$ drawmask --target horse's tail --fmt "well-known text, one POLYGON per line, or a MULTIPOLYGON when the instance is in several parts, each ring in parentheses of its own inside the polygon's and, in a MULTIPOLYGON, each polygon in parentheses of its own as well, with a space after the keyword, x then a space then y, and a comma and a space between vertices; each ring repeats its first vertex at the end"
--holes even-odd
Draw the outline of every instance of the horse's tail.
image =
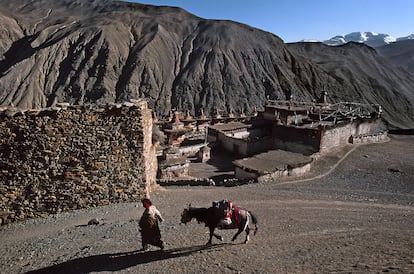
POLYGON ((249 211, 248 211, 252 219, 253 224, 255 225, 254 234, 255 236, 258 231, 258 220, 256 216, 253 212, 249 211))

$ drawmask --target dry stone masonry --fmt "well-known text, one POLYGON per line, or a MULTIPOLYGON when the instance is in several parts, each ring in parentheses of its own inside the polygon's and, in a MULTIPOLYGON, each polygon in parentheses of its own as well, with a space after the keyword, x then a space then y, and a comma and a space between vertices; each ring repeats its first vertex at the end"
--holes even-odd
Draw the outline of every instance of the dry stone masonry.
POLYGON ((0 109, 0 223, 4 224, 10 222, 65 211, 125 201, 135 201, 149 194, 150 188, 156 181, 157 162, 151 138, 152 134, 152 117, 146 101, 141 100, 109 105, 102 106, 71 106, 67 104, 59 104, 55 107, 46 109, 21 111, 10 108, 0 109))

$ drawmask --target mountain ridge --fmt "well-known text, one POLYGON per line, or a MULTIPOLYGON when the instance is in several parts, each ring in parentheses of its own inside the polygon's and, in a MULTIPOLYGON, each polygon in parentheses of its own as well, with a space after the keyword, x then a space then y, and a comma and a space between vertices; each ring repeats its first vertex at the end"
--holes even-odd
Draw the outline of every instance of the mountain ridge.
MULTIPOLYGON (((325 71, 344 85, 352 87, 346 94, 352 98, 360 97, 359 102, 370 102, 374 101, 383 106, 388 105, 389 111, 394 113, 393 117, 401 116, 405 116, 404 120, 408 121, 413 119, 412 107, 410 102, 414 102, 414 94, 411 89, 414 84, 414 79, 410 73, 395 66, 390 65, 387 59, 379 55, 375 49, 360 43, 350 42, 340 46, 329 46, 322 43, 293 43, 288 45, 289 49, 293 51, 297 54, 309 59, 316 63, 325 71), (403 94, 397 91, 404 91, 403 94), (369 90, 371 92, 361 92, 369 90)), ((390 123, 399 124, 397 120, 390 123)), ((387 119, 393 120, 394 118, 388 117, 387 119)))
POLYGON ((332 46, 336 46, 345 44, 349 42, 353 42, 364 43, 374 48, 390 44, 394 42, 406 40, 414 39, 414 34, 409 35, 402 37, 396 38, 388 34, 382 33, 372 32, 366 31, 368 32, 353 32, 343 35, 337 35, 326 40, 320 41, 326 44, 332 46))
MULTIPOLYGON (((267 97, 283 99, 293 96, 297 101, 309 101, 320 96, 323 90, 328 90, 331 102, 350 101, 374 104, 383 103, 384 116, 393 128, 414 128, 412 116, 414 101, 408 91, 414 88, 411 78, 403 79, 406 75, 386 62, 377 54, 368 55, 370 62, 381 63, 373 68, 383 73, 372 72, 368 77, 364 71, 356 75, 350 68, 342 69, 350 78, 364 78, 357 82, 366 83, 367 78, 374 80, 388 74, 395 87, 379 81, 379 96, 370 96, 377 90, 373 80, 364 85, 358 85, 336 74, 320 62, 294 50, 274 34, 233 21, 202 19, 179 8, 161 7, 109 0, 102 1, 92 0, 41 0, 37 1, 19 0, 5 0, 0 3, 0 105, 13 105, 22 108, 39 108, 51 106, 59 102, 78 104, 117 102, 138 98, 147 98, 150 107, 161 117, 173 110, 189 110, 192 115, 199 115, 202 109, 207 114, 215 114, 217 110, 223 112, 249 113, 256 109, 262 109, 267 97), (389 96, 399 98, 398 103, 407 111, 402 115, 388 102, 389 96)), ((358 58, 366 58, 364 52, 370 52, 369 47, 352 47, 358 58)))
MULTIPOLYGON (((381 56, 386 58, 390 62, 401 67, 409 72, 414 74, 414 45, 414 34, 412 34, 402 37, 396 38, 385 33, 367 32, 353 32, 346 35, 338 35, 321 42, 330 46, 339 46, 351 42, 363 43, 376 49, 381 56)), ((300 42, 320 42, 322 41, 310 40, 303 40, 300 42)))

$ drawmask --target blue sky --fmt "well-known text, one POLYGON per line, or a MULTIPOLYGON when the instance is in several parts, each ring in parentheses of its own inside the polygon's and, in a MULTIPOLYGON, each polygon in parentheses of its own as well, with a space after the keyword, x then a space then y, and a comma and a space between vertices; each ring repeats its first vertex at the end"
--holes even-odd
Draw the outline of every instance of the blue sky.
POLYGON ((295 42, 304 39, 326 40, 336 35, 350 33, 356 31, 369 31, 388 34, 397 38, 409 35, 414 33, 414 0, 254 0, 132 0, 128 1, 145 4, 162 5, 180 7, 197 16, 208 19, 219 19, 236 21, 274 33, 286 42, 295 42))

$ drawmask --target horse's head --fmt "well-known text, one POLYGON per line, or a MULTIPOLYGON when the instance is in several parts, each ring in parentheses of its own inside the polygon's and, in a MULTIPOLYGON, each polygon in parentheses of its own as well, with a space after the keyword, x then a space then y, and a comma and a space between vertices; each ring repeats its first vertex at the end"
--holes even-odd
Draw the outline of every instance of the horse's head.
POLYGON ((185 224, 191 221, 192 217, 189 213, 189 208, 185 208, 182 213, 181 216, 181 223, 184 223, 185 224))

